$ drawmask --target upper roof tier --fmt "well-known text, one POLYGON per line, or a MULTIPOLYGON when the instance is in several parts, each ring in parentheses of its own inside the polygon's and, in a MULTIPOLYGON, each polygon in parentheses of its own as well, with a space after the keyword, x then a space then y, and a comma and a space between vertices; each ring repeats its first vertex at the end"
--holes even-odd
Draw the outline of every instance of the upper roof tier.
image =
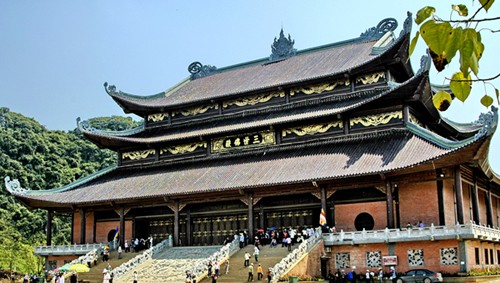
MULTIPOLYGON (((273 46, 273 53, 270 57, 219 69, 196 62, 190 65, 189 69, 192 75, 172 88, 160 93, 148 96, 139 96, 117 91, 115 86, 105 83, 106 92, 128 113, 134 113, 143 117, 150 113, 164 112, 169 109, 192 105, 207 101, 212 102, 224 98, 236 97, 240 95, 281 89, 285 87, 336 77, 349 77, 362 69, 364 73, 368 69, 383 65, 399 56, 394 56, 401 46, 405 38, 409 38, 411 22, 410 13, 400 36, 396 39, 392 33, 398 25, 394 19, 386 19, 380 22, 377 27, 371 28, 356 38, 300 51, 293 50, 293 41, 289 38, 285 39, 282 31, 279 40, 275 39, 273 46), (278 51, 276 46, 283 42, 288 51, 278 51)), ((407 59, 401 58, 397 62, 401 71, 396 73, 402 75, 402 82, 413 75, 407 59)))

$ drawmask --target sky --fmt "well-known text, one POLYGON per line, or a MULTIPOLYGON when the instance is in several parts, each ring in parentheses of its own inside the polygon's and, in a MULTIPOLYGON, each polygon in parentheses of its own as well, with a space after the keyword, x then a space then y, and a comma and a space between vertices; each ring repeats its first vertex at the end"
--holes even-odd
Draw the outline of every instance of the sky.
MULTIPOLYGON (((164 91, 189 76, 187 66, 195 61, 220 68, 270 56, 273 39, 278 36, 281 28, 295 40, 295 48, 300 50, 357 37, 369 28, 374 27, 384 18, 395 18, 400 25, 394 34, 398 35, 409 10, 414 15, 423 6, 435 6, 440 18, 449 19, 451 4, 466 4, 472 12, 478 8, 478 1, 467 0, 462 2, 422 0, 404 1, 399 0, 303 1, 294 0, 212 1, 136 1, 126 0, 46 1, 0 0, 0 106, 33 118, 49 129, 67 131, 75 128, 77 116, 86 119, 103 116, 125 115, 122 110, 106 93, 103 86, 104 82, 115 85, 118 90, 138 95, 150 95, 164 91)), ((490 85, 476 84, 467 103, 455 101, 444 116, 458 122, 472 122, 488 109, 478 104, 485 91, 494 97, 494 88, 490 85)), ((483 29, 482 38, 486 46, 480 65, 480 76, 484 78, 498 74, 500 37, 483 29)), ((493 138, 490 150, 490 162, 495 172, 500 173, 500 159, 497 155, 500 145, 500 137, 498 132, 493 138)), ((457 67, 452 65, 443 72, 431 74, 431 82, 443 85, 457 67)), ((415 73, 419 67, 420 57, 425 54, 425 47, 420 41, 411 60, 415 73)), ((500 4, 495 4, 486 17, 500 16, 500 4)), ((497 21, 479 25, 499 30, 497 21)), ((500 78, 492 83, 500 89, 500 78)), ((412 35, 418 30, 413 24, 412 35)))

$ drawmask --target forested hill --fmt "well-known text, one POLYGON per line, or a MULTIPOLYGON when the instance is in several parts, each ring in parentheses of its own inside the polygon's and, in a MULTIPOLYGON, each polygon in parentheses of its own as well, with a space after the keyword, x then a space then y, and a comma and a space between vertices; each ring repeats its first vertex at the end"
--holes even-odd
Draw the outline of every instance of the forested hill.
MULTIPOLYGON (((4 179, 6 175, 13 179, 18 179, 22 187, 34 190, 44 190, 63 186, 91 173, 95 172, 116 162, 116 153, 108 150, 103 150, 83 138, 77 130, 66 132, 49 130, 33 119, 0 107, 0 175, 2 183, 0 193, 0 250, 3 254, 0 258, 0 269, 9 270, 14 262, 17 266, 17 270, 24 270, 34 264, 26 258, 16 258, 16 254, 25 257, 29 249, 36 245, 44 245, 46 237, 45 230, 47 211, 31 210, 16 201, 5 189, 4 179), (12 257, 7 255, 12 250, 12 257)), ((114 116, 90 119, 91 125, 96 128, 108 130, 128 129, 137 126, 137 122, 130 118, 114 116)), ((53 236, 52 245, 69 244, 71 227, 70 218, 56 215, 53 224, 53 236)))

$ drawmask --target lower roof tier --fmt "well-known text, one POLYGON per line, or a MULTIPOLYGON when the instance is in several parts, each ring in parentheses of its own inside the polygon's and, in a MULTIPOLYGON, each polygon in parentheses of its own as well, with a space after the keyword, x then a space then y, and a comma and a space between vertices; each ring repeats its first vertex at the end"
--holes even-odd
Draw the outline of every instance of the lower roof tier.
MULTIPOLYGON (((335 180, 383 174, 397 174, 406 170, 428 170, 453 165, 465 164, 475 159, 483 160, 485 154, 482 149, 488 145, 492 135, 478 136, 467 143, 461 143, 454 147, 443 147, 431 141, 416 130, 409 127, 372 133, 357 139, 327 142, 311 147, 301 147, 291 148, 285 151, 267 151, 238 158, 215 159, 177 165, 136 168, 132 167, 115 167, 99 173, 83 182, 58 189, 43 191, 10 190, 13 195, 32 207, 63 209, 78 206, 91 206, 107 203, 132 203, 140 201, 192 198, 192 196, 237 192, 241 190, 277 187, 285 185, 291 186, 314 183, 325 183, 335 180)), ((6 179, 7 189, 9 184, 6 179)))

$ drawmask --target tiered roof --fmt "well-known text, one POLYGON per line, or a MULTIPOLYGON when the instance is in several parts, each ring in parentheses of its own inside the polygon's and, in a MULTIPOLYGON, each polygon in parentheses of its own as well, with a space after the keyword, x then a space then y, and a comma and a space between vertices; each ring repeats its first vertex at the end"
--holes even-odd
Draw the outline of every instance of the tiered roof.
POLYGON ((192 75, 171 89, 152 96, 141 97, 117 91, 115 86, 106 85, 106 92, 127 112, 144 117, 145 123, 136 129, 119 132, 105 132, 91 128, 87 122, 78 122, 80 131, 97 145, 118 151, 120 164, 103 170, 64 187, 45 191, 23 190, 17 181, 6 178, 7 190, 30 206, 68 209, 75 206, 96 206, 108 203, 164 202, 172 198, 203 201, 215 197, 238 198, 242 189, 263 190, 260 194, 277 193, 272 188, 285 186, 297 192, 313 183, 373 176, 405 174, 458 164, 477 163, 489 179, 500 182, 487 161, 488 146, 498 120, 496 108, 471 124, 459 124, 442 118, 429 101, 434 91, 428 79, 429 59, 424 57, 418 72, 414 74, 407 59, 411 16, 409 16, 399 37, 392 35, 397 23, 392 19, 388 19, 354 39, 300 51, 295 50, 290 36, 286 39, 282 32, 271 57, 220 69, 195 62, 190 67, 192 75))

